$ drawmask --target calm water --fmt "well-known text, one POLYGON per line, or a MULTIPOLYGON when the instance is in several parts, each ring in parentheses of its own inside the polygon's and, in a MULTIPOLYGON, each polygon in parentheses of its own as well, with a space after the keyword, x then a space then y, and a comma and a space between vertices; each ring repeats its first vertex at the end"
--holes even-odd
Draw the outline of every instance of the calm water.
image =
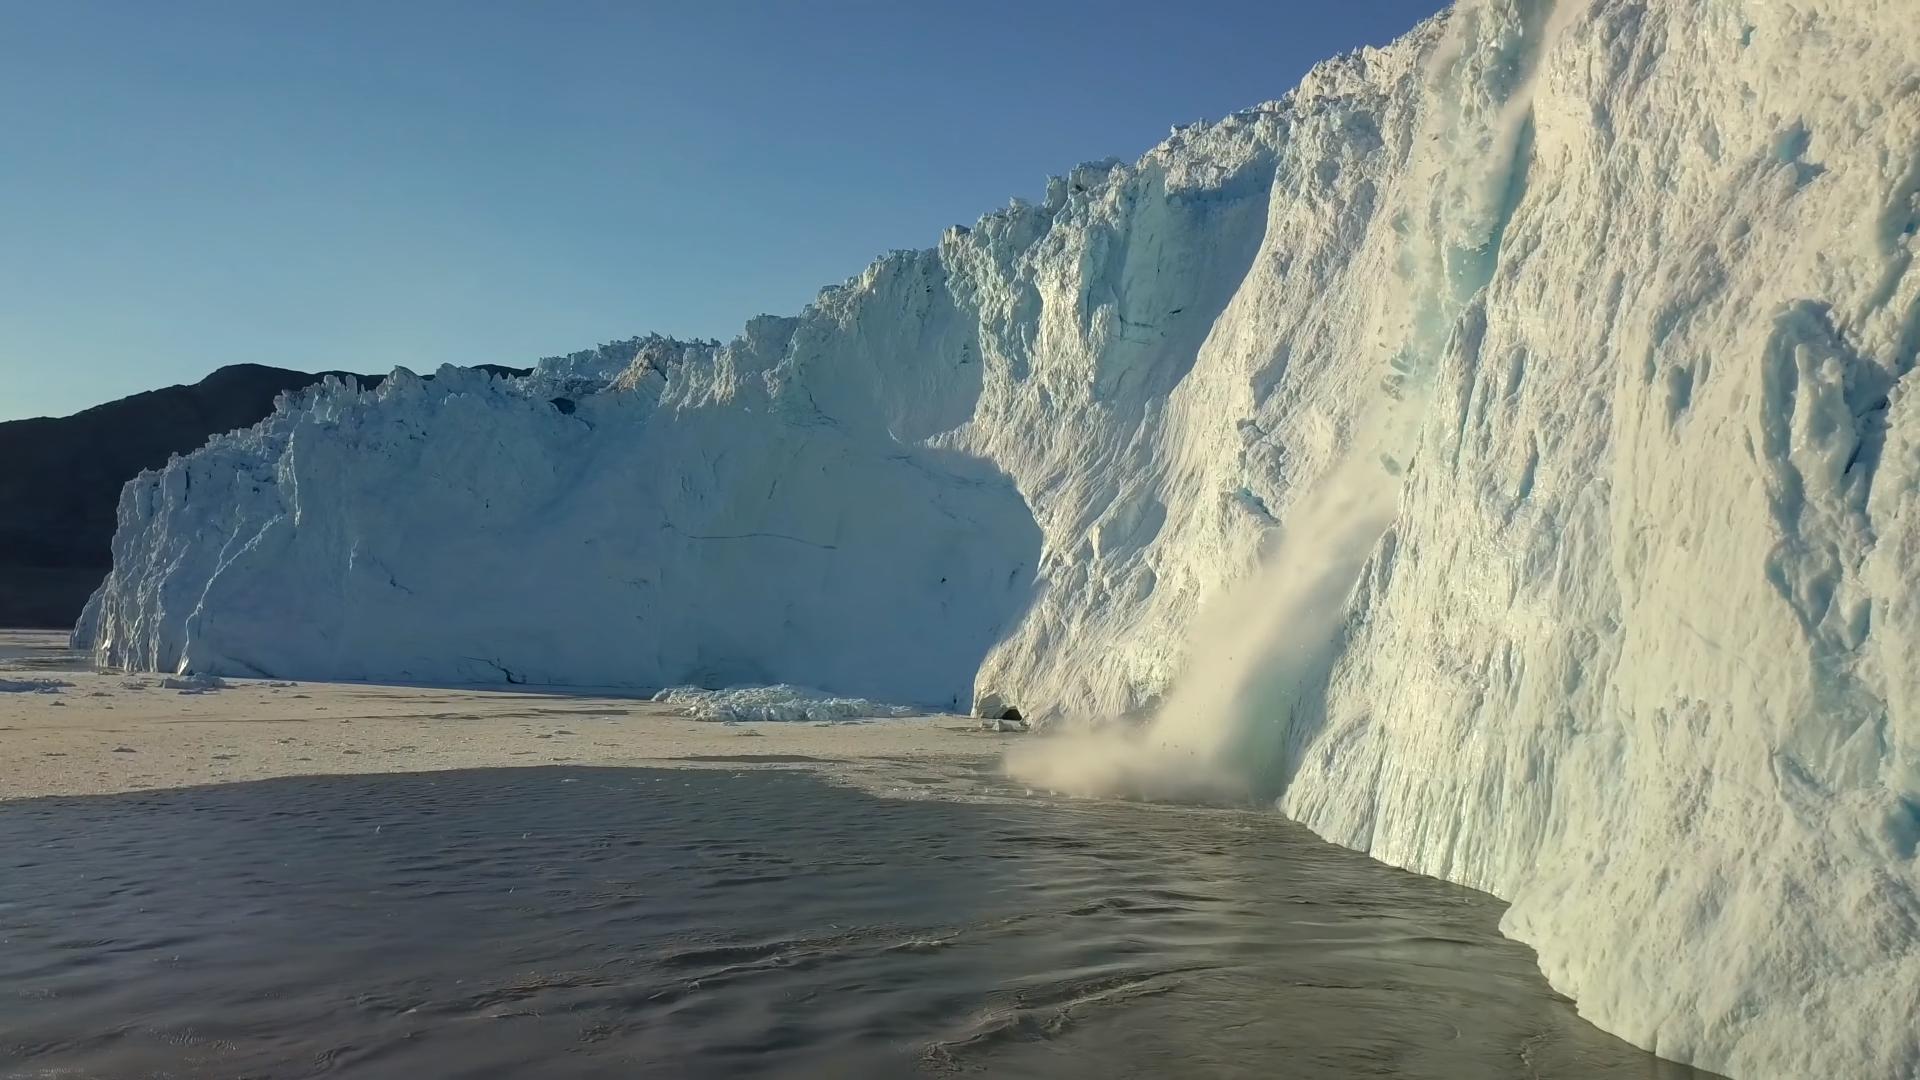
POLYGON ((1543 983, 1527 950, 1497 936, 1497 901, 1377 865, 1268 814, 1029 800, 965 803, 874 798, 786 768, 734 771, 554 768, 274 781, 172 792, 0 803, 0 1077, 361 1077, 906 1076, 970 1072, 998 1077, 1688 1077, 1699 1075, 1639 1052, 1587 1025, 1543 983))

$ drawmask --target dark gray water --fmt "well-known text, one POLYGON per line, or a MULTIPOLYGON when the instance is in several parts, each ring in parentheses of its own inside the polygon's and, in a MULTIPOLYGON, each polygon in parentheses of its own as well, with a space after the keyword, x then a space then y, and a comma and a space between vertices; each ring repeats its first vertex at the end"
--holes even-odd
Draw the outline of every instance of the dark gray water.
POLYGON ((1529 951, 1497 935, 1498 903, 1487 896, 1383 867, 1268 814, 1083 803, 882 800, 798 772, 550 768, 274 781, 168 792, 0 803, 0 1077, 362 1077, 901 1076, 970 1072, 998 1077, 1688 1077, 1698 1075, 1635 1050, 1587 1025, 1542 982, 1529 951))

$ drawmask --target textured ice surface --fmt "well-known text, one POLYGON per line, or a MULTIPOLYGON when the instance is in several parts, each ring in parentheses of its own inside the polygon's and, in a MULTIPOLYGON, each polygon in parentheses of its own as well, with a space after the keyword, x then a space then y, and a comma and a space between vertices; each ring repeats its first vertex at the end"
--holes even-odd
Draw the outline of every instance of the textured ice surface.
POLYGON ((1513 899, 1506 928, 1536 947, 1547 975, 1601 1025, 1667 1055, 1746 1076, 1915 1076, 1920 1047, 1920 407, 1912 374, 1920 339, 1920 41, 1911 0, 1488 0, 1426 25, 1393 46, 1327 62, 1282 100, 1176 133, 1135 163, 1085 166, 926 251, 893 253, 793 318, 757 318, 731 344, 639 340, 551 361, 520 382, 445 369, 432 384, 400 374, 369 395, 329 386, 125 489, 111 575, 75 634, 106 663, 173 672, 640 686, 792 683, 941 709, 990 699, 1051 722, 1151 713, 1184 667, 1248 675, 1232 633, 1193 634, 1201 608, 1245 610, 1284 678, 1232 698, 1261 704, 1256 782, 1330 839, 1513 899), (1372 461, 1387 490, 1377 536, 1366 496, 1309 570, 1358 575, 1323 619, 1278 563, 1286 606, 1322 620, 1292 635, 1242 590, 1263 551, 1293 551, 1329 474, 1372 461))
POLYGON ((715 690, 687 687, 664 690, 655 695, 654 701, 678 707, 690 718, 709 721, 833 721, 917 715, 921 710, 862 699, 835 696, 818 690, 788 685, 715 690))
POLYGON ((0 693, 26 693, 57 694, 73 685, 69 682, 56 679, 20 679, 0 678, 0 693))
MULTIPOLYGON (((162 688, 177 690, 186 693, 202 693, 227 689, 229 684, 223 679, 217 676, 201 673, 161 679, 162 688)), ((290 684, 269 684, 273 685, 292 685, 290 684)))

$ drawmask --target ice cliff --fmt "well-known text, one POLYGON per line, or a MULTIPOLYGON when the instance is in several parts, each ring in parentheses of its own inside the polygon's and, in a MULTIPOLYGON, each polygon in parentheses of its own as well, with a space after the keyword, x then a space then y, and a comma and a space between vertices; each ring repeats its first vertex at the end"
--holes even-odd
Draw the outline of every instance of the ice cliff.
POLYGON ((947 708, 999 701, 1056 721, 1147 712, 1186 664, 1197 612, 1249 577, 1310 496, 1363 458, 1385 509, 1339 518, 1353 567, 1329 641, 1281 710, 1266 775, 1285 810, 1335 841, 1512 899, 1507 926, 1595 1022, 1661 1054, 1747 1077, 1920 1076, 1920 382, 1920 34, 1910 0, 1484 0, 1424 25, 1393 46, 1328 61, 1283 100, 1176 132, 1136 163, 1087 165, 929 249, 889 255, 794 318, 757 318, 731 344, 639 340, 545 362, 520 381, 445 369, 431 384, 401 372, 368 394, 336 385, 290 397, 273 416, 127 485, 111 572, 75 632, 106 664, 243 675, 624 685, 779 683, 947 708))

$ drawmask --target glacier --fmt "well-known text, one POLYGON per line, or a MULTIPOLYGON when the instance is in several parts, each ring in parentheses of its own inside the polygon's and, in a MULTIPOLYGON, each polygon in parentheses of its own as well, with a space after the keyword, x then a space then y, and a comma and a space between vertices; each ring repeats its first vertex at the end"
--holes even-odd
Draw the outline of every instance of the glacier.
POLYGON ((1248 726, 1205 748, 1241 767, 1243 785, 1333 841, 1510 899, 1504 929, 1537 949, 1546 976, 1600 1026, 1665 1056, 1743 1077, 1920 1076, 1920 383, 1920 35, 1908 0, 1471 0, 1388 45, 1324 62, 1281 100, 1176 131, 1137 161, 1086 164, 927 249, 891 253, 796 316, 756 318, 731 343, 637 339, 546 361, 521 380, 445 368, 430 382, 400 371, 370 393, 335 383, 285 397, 272 417, 127 484, 110 572, 74 632, 104 665, 175 673, 646 688, 796 683, 831 694, 993 714, 1009 706, 1053 729, 1158 715, 1219 672, 1232 686, 1207 701, 1248 726))

